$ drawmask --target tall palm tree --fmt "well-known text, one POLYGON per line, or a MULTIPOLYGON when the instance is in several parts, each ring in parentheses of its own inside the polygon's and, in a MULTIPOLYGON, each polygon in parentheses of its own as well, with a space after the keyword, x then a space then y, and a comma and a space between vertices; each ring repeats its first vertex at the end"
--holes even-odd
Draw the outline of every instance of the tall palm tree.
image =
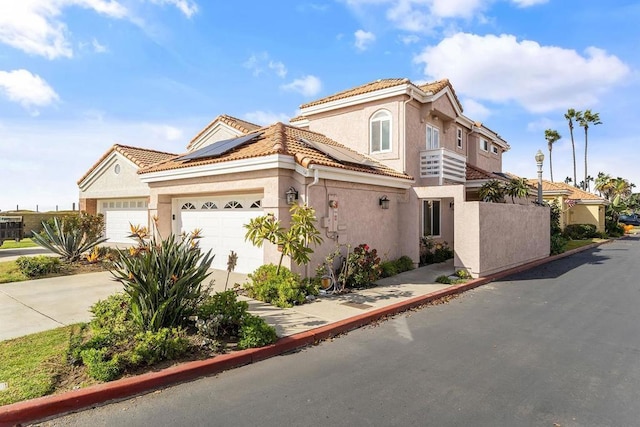
POLYGON ((573 159, 573 182, 577 184, 576 162, 575 149, 575 145, 573 131, 574 125, 573 120, 581 113, 572 108, 570 108, 564 116, 568 123, 570 134, 572 147, 573 159))
POLYGON ((611 179, 612 179, 610 175, 603 172, 599 172, 595 180, 594 186, 594 190, 598 192, 601 197, 603 196, 608 199, 608 197, 606 193, 608 189, 611 179))
POLYGON ((571 184, 573 181, 571 177, 567 176, 564 181, 567 184, 571 184))
POLYGON ((549 153, 549 162, 551 182, 553 182, 552 157, 552 147, 554 143, 561 139, 561 135, 555 130, 549 129, 545 129, 545 139, 547 140, 549 153))
POLYGON ((589 108, 583 112, 585 113, 580 113, 580 112, 576 114, 576 120, 580 126, 584 128, 585 137, 584 158, 584 165, 585 187, 588 186, 587 176, 588 176, 587 162, 588 154, 588 131, 590 124, 595 125, 593 126, 602 124, 599 117, 599 113, 593 113, 589 108))

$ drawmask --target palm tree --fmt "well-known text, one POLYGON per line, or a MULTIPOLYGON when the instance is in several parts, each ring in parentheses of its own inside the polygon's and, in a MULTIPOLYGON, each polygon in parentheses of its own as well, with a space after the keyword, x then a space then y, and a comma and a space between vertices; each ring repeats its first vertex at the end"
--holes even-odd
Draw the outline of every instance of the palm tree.
POLYGON ((603 196, 608 199, 606 194, 609 184, 611 180, 611 176, 603 172, 599 172, 595 180, 594 186, 594 190, 598 192, 601 197, 603 196))
POLYGON ((599 113, 593 113, 589 108, 582 113, 578 112, 576 115, 576 120, 580 126, 584 128, 585 137, 584 158, 584 166, 585 186, 588 186, 587 176, 588 176, 587 162, 588 154, 588 129, 590 124, 595 125, 593 126, 602 124, 599 117, 599 113))
POLYGON ((551 182, 553 182, 552 157, 552 147, 554 143, 561 139, 561 135, 555 130, 549 129, 545 129, 545 139, 547 140, 549 153, 549 163, 551 182))
POLYGON ((502 184, 499 180, 493 179, 483 184, 479 190, 479 196, 481 200, 485 202, 500 203, 504 203, 504 194, 505 190, 502 184))
POLYGON ((586 188, 585 189, 586 191, 590 191, 590 182, 594 182, 594 178, 592 176, 588 175, 586 178, 585 183, 586 188))
POLYGON ((575 109, 570 108, 564 116, 568 123, 570 134, 572 147, 573 159, 573 183, 577 183, 576 163, 575 150, 575 145, 573 131, 574 126, 572 121, 577 118, 577 116, 581 114, 579 111, 577 113, 575 109))
POLYGON ((571 177, 567 176, 564 181, 567 184, 571 184, 573 181, 571 177))

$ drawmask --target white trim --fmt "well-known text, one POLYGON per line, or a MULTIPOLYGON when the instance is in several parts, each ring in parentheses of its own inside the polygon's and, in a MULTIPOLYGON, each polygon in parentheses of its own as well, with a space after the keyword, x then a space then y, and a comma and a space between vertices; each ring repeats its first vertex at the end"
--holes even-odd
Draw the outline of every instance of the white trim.
POLYGON ((507 141, 506 141, 496 133, 485 127, 484 125, 476 126, 476 122, 465 116, 462 115, 456 118, 456 123, 470 129, 470 132, 478 134, 484 136, 492 142, 501 147, 505 151, 509 151, 511 147, 507 141))
POLYGON ((202 147, 202 142, 215 133, 218 129, 223 128, 229 131, 237 136, 237 137, 245 135, 245 133, 221 121, 218 121, 207 129, 197 139, 193 140, 189 143, 190 147, 188 149, 189 152, 192 152, 202 147))
POLYGON ((490 148, 491 153, 495 155, 499 155, 500 154, 497 145, 492 143, 491 146, 491 150, 490 148))
POLYGON ((110 155, 109 155, 92 170, 78 185, 79 189, 84 192, 101 176, 107 171, 111 169, 115 162, 119 160, 123 161, 127 163, 136 170, 141 169, 135 163, 114 149, 110 155))
POLYGON ((370 116, 369 121, 369 154, 377 154, 388 153, 393 151, 393 116, 389 110, 383 108, 378 110, 377 110, 370 116), (380 150, 374 151, 372 148, 372 140, 373 138, 372 125, 374 122, 378 123, 380 127, 380 150), (389 125, 388 139, 389 147, 388 149, 382 149, 382 121, 388 121, 389 125), (384 113, 385 117, 383 118, 375 118, 373 117, 381 113, 384 113))
POLYGON ((436 150, 441 148, 440 141, 440 128, 430 123, 427 123, 425 129, 425 144, 426 150, 436 150), (437 134, 438 143, 437 146, 433 146, 433 135, 437 134), (430 128, 432 132, 431 139, 431 144, 432 146, 429 146, 429 130, 430 128))
POLYGON ((479 138, 479 146, 480 150, 485 152, 489 152, 489 140, 484 138, 479 138), (486 143, 486 148, 483 147, 484 144, 482 143, 486 143))
POLYGON ((292 122, 290 120, 289 124, 296 127, 305 128, 309 126, 310 121, 308 118, 304 118, 304 119, 297 120, 292 122))
MULTIPOLYGON (((421 226, 422 236, 429 236, 433 238, 442 238, 442 198, 420 198, 421 204, 421 209, 422 213, 421 222, 421 226), (437 201, 439 204, 439 235, 425 234, 424 225, 425 206, 425 202, 429 202, 430 201, 432 202, 437 201)), ((433 215, 431 215, 431 225, 433 229, 433 215)), ((432 207, 429 209, 432 210, 432 207)))
POLYGON ((373 185, 383 186, 402 189, 406 189, 411 188, 415 180, 387 176, 355 171, 347 170, 325 166, 311 164, 308 169, 308 171, 302 175, 307 177, 311 176, 310 170, 317 170, 321 172, 320 178, 373 185))
POLYGON ((362 94, 339 99, 332 101, 306 107, 300 109, 300 115, 310 115, 333 110, 339 108, 355 105, 367 102, 375 101, 388 98, 394 96, 400 96, 405 94, 409 94, 409 90, 410 84, 403 84, 362 94))
POLYGON ((460 149, 464 149, 464 133, 462 127, 458 126, 456 126, 456 148, 460 149))
POLYGON ((140 175, 141 181, 145 183, 158 182, 179 179, 194 178, 226 174, 278 168, 295 170, 295 160, 292 156, 276 154, 274 155, 264 156, 253 158, 222 162, 198 166, 178 168, 164 171, 145 173, 140 175))

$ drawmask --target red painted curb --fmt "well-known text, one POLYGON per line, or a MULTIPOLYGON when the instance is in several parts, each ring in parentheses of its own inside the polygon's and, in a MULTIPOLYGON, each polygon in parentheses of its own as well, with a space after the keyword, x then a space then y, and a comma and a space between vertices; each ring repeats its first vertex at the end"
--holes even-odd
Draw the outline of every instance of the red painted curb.
POLYGON ((356 329, 385 317, 397 314, 444 297, 461 293, 513 274, 602 245, 612 240, 608 240, 584 246, 562 254, 552 256, 484 277, 400 302, 327 325, 280 339, 273 345, 221 355, 202 361, 189 362, 159 371, 122 379, 56 395, 41 397, 0 407, 0 426, 11 426, 44 419, 58 415, 79 410, 144 393, 166 386, 188 381, 259 361, 309 346, 340 334, 356 329))

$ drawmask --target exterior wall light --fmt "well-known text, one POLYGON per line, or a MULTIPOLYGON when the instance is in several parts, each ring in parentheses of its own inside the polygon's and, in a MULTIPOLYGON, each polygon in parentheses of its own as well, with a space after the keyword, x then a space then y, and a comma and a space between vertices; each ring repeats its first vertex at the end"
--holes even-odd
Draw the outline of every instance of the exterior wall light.
POLYGON ((389 209, 389 200, 387 196, 385 195, 383 195, 379 200, 379 206, 383 209, 389 209))
POLYGON ((299 197, 299 193, 298 192, 295 188, 291 187, 290 187, 285 194, 287 203, 288 204, 290 205, 295 204, 299 197))

